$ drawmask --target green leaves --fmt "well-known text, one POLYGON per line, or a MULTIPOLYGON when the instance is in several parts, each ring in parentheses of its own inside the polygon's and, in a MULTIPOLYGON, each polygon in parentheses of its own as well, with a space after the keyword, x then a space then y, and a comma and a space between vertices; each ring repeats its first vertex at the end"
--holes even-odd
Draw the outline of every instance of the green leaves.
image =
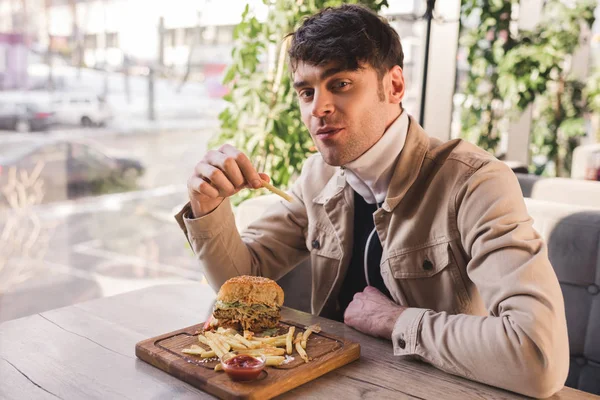
MULTIPOLYGON (((242 15, 242 21, 234 30, 235 45, 232 54, 233 63, 226 72, 223 83, 229 85, 230 93, 224 98, 229 104, 219 117, 221 128, 219 135, 211 143, 211 147, 228 142, 245 152, 259 171, 269 174, 275 187, 287 188, 300 171, 304 162, 310 154, 316 151, 308 132, 302 123, 286 62, 280 62, 280 57, 287 55, 288 41, 283 38, 297 27, 305 16, 310 15, 325 7, 334 7, 346 3, 360 3, 376 11, 389 4, 386 0, 356 0, 352 1, 332 0, 262 0, 270 8, 265 23, 258 22, 248 4, 242 15)), ((265 191, 243 191, 234 199, 234 204, 261 194, 265 191)))
POLYGON ((471 66, 466 84, 463 89, 465 96, 461 117, 463 136, 494 153, 501 134, 506 131, 510 118, 514 118, 530 106, 534 105, 531 151, 536 173, 568 173, 570 166, 569 159, 578 137, 585 134, 582 117, 586 110, 585 98, 594 105, 594 96, 600 93, 600 78, 597 88, 588 90, 588 96, 584 96, 582 83, 569 77, 570 60, 578 45, 582 27, 593 23, 596 4, 595 0, 580 0, 570 6, 559 0, 549 0, 545 6, 542 22, 533 31, 511 32, 509 16, 516 1, 508 0, 489 1, 481 0, 463 0, 462 11, 465 16, 479 12, 483 22, 477 26, 467 27, 463 18, 461 43, 468 47, 468 61, 471 66), (554 164, 554 172, 548 171, 548 164, 554 164))

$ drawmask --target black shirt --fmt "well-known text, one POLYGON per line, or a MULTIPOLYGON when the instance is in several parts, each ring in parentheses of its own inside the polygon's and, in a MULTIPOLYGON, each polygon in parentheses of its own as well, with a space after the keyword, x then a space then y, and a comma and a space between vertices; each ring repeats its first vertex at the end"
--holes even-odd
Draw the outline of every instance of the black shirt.
MULTIPOLYGON (((368 204, 358 193, 354 192, 354 235, 352 257, 344 280, 340 291, 339 298, 340 314, 339 319, 343 321, 343 314, 356 293, 363 291, 367 284, 365 277, 364 262, 365 247, 369 237, 374 228, 373 214, 378 208, 376 204, 368 204)), ((387 296, 392 298, 384 283, 380 271, 380 265, 382 254, 382 248, 377 231, 373 235, 369 244, 368 259, 368 272, 370 284, 379 290, 387 296)))

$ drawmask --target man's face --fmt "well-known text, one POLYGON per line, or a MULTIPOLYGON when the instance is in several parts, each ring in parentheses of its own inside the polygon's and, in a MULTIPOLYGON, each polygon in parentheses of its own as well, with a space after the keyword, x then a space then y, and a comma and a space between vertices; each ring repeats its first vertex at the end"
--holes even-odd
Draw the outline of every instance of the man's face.
MULTIPOLYGON (((381 138, 388 124, 389 104, 386 100, 385 88, 386 80, 382 83, 378 77, 376 70, 368 65, 364 65, 356 71, 342 70, 333 63, 320 66, 300 62, 294 74, 294 86, 298 95, 302 118, 326 163, 335 166, 344 165, 358 158, 370 148, 381 138)), ((399 105, 394 109, 399 113, 399 105)))

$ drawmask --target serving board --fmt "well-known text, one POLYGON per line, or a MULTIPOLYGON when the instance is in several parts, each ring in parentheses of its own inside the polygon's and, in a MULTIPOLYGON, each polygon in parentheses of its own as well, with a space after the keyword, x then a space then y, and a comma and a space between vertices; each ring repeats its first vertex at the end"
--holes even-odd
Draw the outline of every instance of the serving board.
MULTIPOLYGON (((295 359, 283 365, 275 367, 266 367, 257 380, 249 382, 234 382, 223 372, 216 372, 212 369, 219 362, 215 360, 206 362, 199 356, 182 353, 183 349, 199 344, 197 337, 203 330, 203 323, 142 341, 136 344, 136 357, 162 370, 175 377, 222 399, 269 399, 286 392, 360 358, 360 344, 323 332, 311 334, 307 342, 306 352, 311 361, 306 364, 295 351, 292 355, 295 359)), ((289 321, 280 321, 280 331, 287 331, 290 326, 295 326, 297 332, 306 330, 305 326, 289 321)))

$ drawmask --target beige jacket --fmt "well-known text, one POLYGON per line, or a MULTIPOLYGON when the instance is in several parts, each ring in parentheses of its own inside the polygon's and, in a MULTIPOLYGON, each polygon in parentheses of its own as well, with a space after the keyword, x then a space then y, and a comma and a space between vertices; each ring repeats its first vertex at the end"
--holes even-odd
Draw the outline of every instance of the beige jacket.
MULTIPOLYGON (((407 139, 395 170, 386 201, 373 217, 382 246, 381 275, 395 302, 408 308, 397 321, 393 333, 393 352, 397 356, 412 355, 450 373, 535 397, 549 396, 563 387, 569 367, 569 352, 563 298, 556 276, 548 259, 546 245, 532 226, 516 177, 508 167, 477 147, 459 139, 444 143, 428 136, 412 117, 407 139)), ((343 169, 327 165, 318 154, 308 159, 292 191, 293 203, 280 202, 240 235, 236 228, 230 203, 227 199, 209 215, 198 219, 186 219, 189 204, 175 217, 186 233, 210 284, 216 289, 228 278, 242 274, 260 275, 278 279, 310 255, 312 270, 312 312, 326 316, 337 308, 337 297, 352 255, 353 225, 353 191, 345 181, 343 169)))

